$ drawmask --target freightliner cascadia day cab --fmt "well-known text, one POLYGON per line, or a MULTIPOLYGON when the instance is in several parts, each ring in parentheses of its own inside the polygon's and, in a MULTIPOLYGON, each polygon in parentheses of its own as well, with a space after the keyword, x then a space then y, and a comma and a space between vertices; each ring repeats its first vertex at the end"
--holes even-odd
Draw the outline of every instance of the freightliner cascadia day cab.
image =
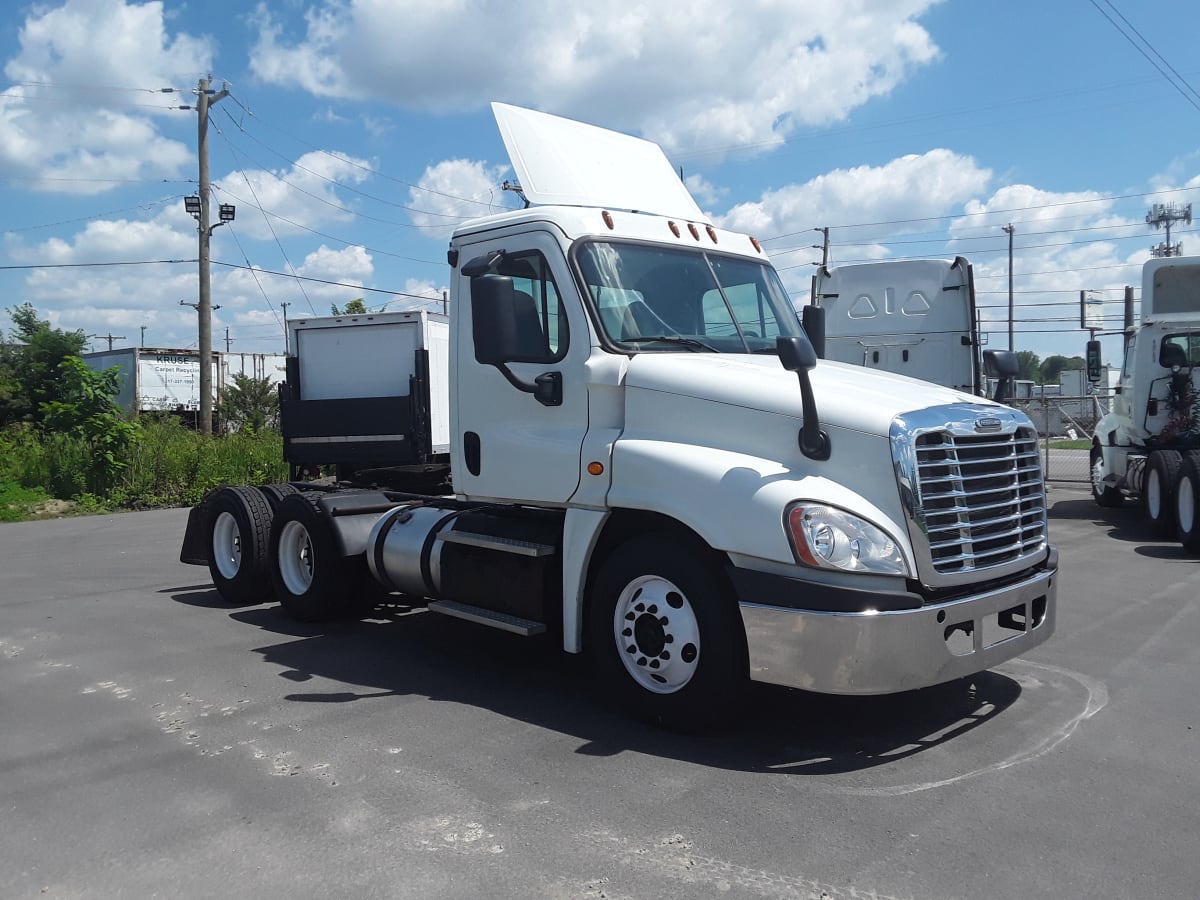
MULTIPOLYGON (((275 596, 289 615, 308 621, 352 612, 361 573, 430 610, 527 636, 548 632, 570 653, 590 653, 604 694, 631 713, 679 729, 703 728, 732 716, 749 679, 840 695, 908 691, 969 676, 1042 644, 1055 628, 1057 554, 1048 542, 1045 495, 1034 427, 1023 414, 960 391, 818 358, 772 265, 756 240, 712 225, 653 143, 545 114, 495 103, 494 110, 527 206, 461 225, 451 237, 448 352, 437 351, 438 332, 413 313, 411 337, 379 347, 375 363, 346 359, 363 374, 334 388, 305 380, 305 338, 293 342, 282 416, 292 466, 336 463, 341 483, 321 489, 307 483, 219 489, 193 510, 181 559, 208 565, 221 594, 238 603, 275 596), (382 371, 394 371, 393 386, 366 390, 382 371)), ((368 317, 311 343, 326 353, 356 353, 354 335, 380 327, 368 317)))
MULTIPOLYGON (((1200 257, 1167 257, 1148 260, 1143 267, 1140 324, 1130 324, 1125 333, 1124 363, 1109 413, 1101 418, 1094 429, 1091 451, 1091 481, 1094 499, 1102 506, 1118 506, 1127 498, 1140 501, 1153 530, 1161 537, 1178 538, 1190 552, 1200 554, 1200 370, 1200 257)), ((1088 345, 1089 378, 1100 379, 1100 342, 1092 341, 1088 345)))

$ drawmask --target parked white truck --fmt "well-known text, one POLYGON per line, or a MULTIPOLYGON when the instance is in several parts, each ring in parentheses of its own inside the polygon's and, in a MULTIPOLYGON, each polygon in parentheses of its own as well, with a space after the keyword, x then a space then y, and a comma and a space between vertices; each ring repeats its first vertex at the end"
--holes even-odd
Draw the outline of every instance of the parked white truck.
POLYGON ((983 393, 972 267, 965 258, 890 260, 833 267, 819 266, 813 277, 811 303, 825 311, 826 358, 902 374, 979 395, 983 393))
POLYGON ((192 511, 181 559, 208 565, 221 594, 235 603, 277 597, 288 614, 309 621, 351 611, 360 572, 436 612, 526 635, 553 633, 567 653, 589 652, 610 697, 639 716, 687 730, 729 717, 750 678, 824 693, 871 694, 905 691, 973 675, 1043 643, 1055 628, 1057 554, 1048 542, 1045 497, 1034 428, 1024 414, 959 391, 817 359, 779 278, 756 239, 710 225, 655 144, 556 117, 497 104, 494 112, 529 206, 462 225, 451 239, 448 353, 436 363, 436 332, 417 316, 410 337, 375 352, 373 365, 356 356, 355 337, 379 325, 343 326, 341 358, 360 373, 334 390, 305 380, 306 341, 294 341, 282 422, 307 421, 302 462, 337 462, 348 481, 323 491, 304 484, 223 488, 192 511), (377 373, 400 365, 408 375, 409 394, 383 389, 391 404, 360 404, 377 373), (440 466, 452 485, 441 492, 412 488, 435 480, 440 466), (444 427, 448 452, 433 437, 444 427))
MULTIPOLYGON (((1200 358, 1200 257, 1168 257, 1149 260, 1143 267, 1140 324, 1126 328, 1123 367, 1110 412, 1099 420, 1094 431, 1090 456, 1093 498, 1102 506, 1117 506, 1127 498, 1142 500, 1148 520, 1159 535, 1179 538, 1189 551, 1200 554, 1200 423, 1200 374, 1195 371, 1200 358)), ((1092 341, 1088 347, 1089 377, 1099 377, 1100 363, 1099 343, 1092 341)))

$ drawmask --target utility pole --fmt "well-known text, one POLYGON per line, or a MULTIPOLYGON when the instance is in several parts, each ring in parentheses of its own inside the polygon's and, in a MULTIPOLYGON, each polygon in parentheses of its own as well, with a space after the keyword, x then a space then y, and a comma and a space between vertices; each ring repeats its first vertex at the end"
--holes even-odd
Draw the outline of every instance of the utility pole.
POLYGON ((113 342, 119 339, 124 340, 126 336, 115 336, 110 333, 106 335, 92 334, 85 336, 88 338, 97 338, 107 340, 108 344, 108 351, 113 350, 113 342))
POLYGON ((200 398, 200 432, 211 435, 213 400, 211 361, 212 353, 211 320, 210 240, 213 226, 210 227, 210 183, 207 134, 209 111, 212 106, 229 94, 227 87, 218 92, 210 90, 211 76, 199 79, 197 92, 199 183, 199 300, 198 305, 199 351, 201 359, 199 384, 200 398))
POLYGON ((229 332, 230 330, 228 326, 226 326, 225 331, 225 337, 226 353, 230 353, 230 346, 233 339, 230 336, 229 332))
POLYGON ((1178 242, 1173 246, 1170 241, 1172 224, 1180 221, 1190 225, 1192 221, 1192 207, 1190 203, 1180 207, 1174 203, 1168 204, 1155 203, 1145 217, 1146 224, 1156 230, 1165 227, 1165 241, 1150 248, 1152 253, 1156 257, 1181 256, 1182 242, 1178 242))
POLYGON ((1011 353, 1014 349, 1014 302, 1013 279, 1013 238, 1015 227, 1010 223, 1006 226, 1002 226, 1002 230, 1008 234, 1008 349, 1011 353))
POLYGON ((290 302, 282 300, 280 304, 283 312, 283 325, 285 340, 285 356, 290 354, 290 337, 288 328, 287 309, 291 304, 290 302))
POLYGON ((141 325, 140 328, 141 333, 140 342, 140 347, 145 348, 144 336, 147 329, 147 325, 141 325))
POLYGON ((829 251, 830 247, 829 240, 829 227, 819 227, 812 230, 823 233, 823 241, 821 245, 811 245, 815 249, 821 249, 822 253, 821 268, 827 267, 829 260, 829 251))

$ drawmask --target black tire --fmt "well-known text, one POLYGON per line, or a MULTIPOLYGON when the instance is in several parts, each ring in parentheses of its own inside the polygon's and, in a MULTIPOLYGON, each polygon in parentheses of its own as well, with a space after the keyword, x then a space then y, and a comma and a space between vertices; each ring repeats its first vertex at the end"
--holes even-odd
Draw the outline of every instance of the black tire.
POLYGON ((1143 494, 1147 518, 1154 533, 1161 537, 1175 537, 1175 508, 1173 490, 1178 478, 1178 473, 1181 463, 1181 456, 1177 451, 1167 450, 1156 450, 1151 453, 1148 461, 1143 494))
POLYGON ((276 511, 270 534, 269 554, 271 563, 269 569, 271 585, 286 614, 299 621, 315 622, 360 612, 359 600, 366 561, 361 557, 344 557, 338 548, 332 525, 318 504, 319 495, 296 493, 285 497, 276 511))
POLYGON ((300 493, 300 490, 290 483, 282 483, 260 486, 259 490, 265 498, 273 513, 278 509, 281 502, 288 496, 300 493))
POLYGON ((245 487, 227 487, 217 490, 210 499, 206 528, 209 572, 223 599, 232 604, 260 603, 270 598, 270 586, 267 558, 272 516, 270 507, 256 489, 245 487))
POLYGON ((618 547, 601 565, 589 594, 588 621, 589 650, 601 692, 625 711, 642 720, 684 732, 706 731, 727 726, 736 718, 748 679, 748 661, 744 629, 730 585, 706 547, 670 537, 640 536, 618 547))
POLYGON ((1178 537, 1184 548, 1193 554, 1200 554, 1200 451, 1189 451, 1183 458, 1176 483, 1175 496, 1175 512, 1178 537))
POLYGON ((1104 485, 1101 480, 1103 473, 1103 455, 1100 446, 1095 444, 1091 448, 1090 461, 1090 478, 1093 497, 1096 503, 1102 507, 1113 508, 1121 506, 1124 498, 1118 489, 1104 485))

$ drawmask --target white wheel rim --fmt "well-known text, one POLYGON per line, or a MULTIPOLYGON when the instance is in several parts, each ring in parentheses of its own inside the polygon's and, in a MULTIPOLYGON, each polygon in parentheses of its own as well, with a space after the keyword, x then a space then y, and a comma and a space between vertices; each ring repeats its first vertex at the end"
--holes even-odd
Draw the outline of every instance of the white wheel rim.
POLYGON ((1184 475, 1179 482, 1177 500, 1177 510, 1180 528, 1186 533, 1190 533, 1194 527, 1195 509, 1195 497, 1190 477, 1184 475))
POLYGON ((1162 508, 1162 489, 1161 480, 1157 471, 1153 469, 1149 472, 1147 479, 1147 486, 1146 497, 1147 507, 1151 518, 1156 520, 1160 517, 1162 508))
POLYGON ((1103 458, 1097 454, 1091 470, 1093 491, 1097 495, 1102 494, 1104 489, 1103 480, 1104 470, 1103 458))
POLYGON ((234 579, 240 570, 242 553, 240 529, 234 516, 227 512, 220 512, 214 524, 212 538, 212 550, 214 563, 222 577, 228 580, 234 579))
POLYGON ((306 528, 300 522, 290 521, 281 528, 278 551, 279 572, 286 588, 294 595, 303 595, 311 586, 313 579, 314 556, 311 540, 306 528))
POLYGON ((694 675, 698 667, 700 651, 699 625, 694 612, 684 593, 670 581, 658 576, 650 575, 636 578, 624 588, 616 603, 613 620, 614 638, 619 656, 625 668, 638 685, 648 691, 658 694, 674 693, 684 687, 694 675))

